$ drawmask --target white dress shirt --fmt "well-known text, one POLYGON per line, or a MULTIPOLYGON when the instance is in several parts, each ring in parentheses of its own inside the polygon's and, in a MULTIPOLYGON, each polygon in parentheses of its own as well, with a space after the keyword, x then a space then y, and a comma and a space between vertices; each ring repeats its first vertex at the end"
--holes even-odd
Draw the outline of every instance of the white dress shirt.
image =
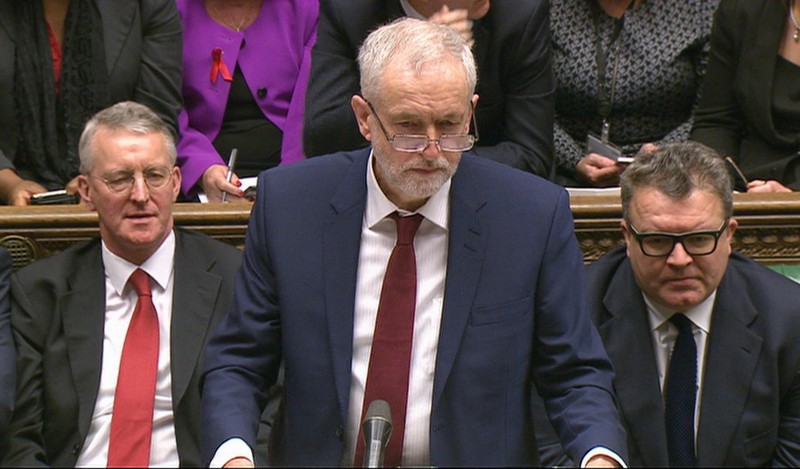
MULTIPOLYGON (((643 294, 647 306, 654 354, 659 375, 659 381, 663 396, 671 354, 679 332, 677 327, 668 320, 676 312, 662 307, 643 294)), ((683 313, 692 323, 693 333, 697 348, 697 391, 694 420, 695 439, 696 439, 700 413, 707 341, 711 323, 714 302, 716 295, 716 289, 705 301, 683 313)))
MULTIPOLYGON (((429 465, 429 434, 434 372, 441 319, 446 275, 450 179, 418 211, 424 218, 414 240, 417 270, 417 293, 410 367, 409 390, 403 449, 403 465, 429 465)), ((363 219, 356 289, 352 368, 348 420, 345 430, 346 444, 342 462, 361 466, 361 461, 352 461, 359 429, 373 336, 382 286, 389 258, 396 241, 396 223, 386 216, 398 210, 402 216, 411 214, 400 210, 384 195, 375 178, 371 156, 368 164, 366 209, 363 219)))
POLYGON ((177 467, 179 463, 172 407, 170 356, 170 337, 174 275, 175 234, 172 232, 153 255, 140 266, 131 263, 112 253, 103 242, 102 253, 105 275, 106 306, 100 384, 88 434, 76 464, 77 467, 105 467, 107 463, 114 397, 122 351, 127 331, 138 297, 132 285, 128 285, 128 278, 138 268, 142 268, 153 280, 151 284, 152 298, 159 319, 159 352, 150 457, 150 467, 177 467))

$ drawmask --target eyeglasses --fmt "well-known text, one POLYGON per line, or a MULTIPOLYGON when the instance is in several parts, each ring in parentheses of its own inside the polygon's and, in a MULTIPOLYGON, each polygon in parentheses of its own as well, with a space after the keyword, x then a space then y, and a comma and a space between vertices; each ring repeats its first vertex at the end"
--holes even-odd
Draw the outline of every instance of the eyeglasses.
POLYGON ((385 127, 379 117, 372 104, 368 100, 367 103, 370 108, 387 140, 396 151, 411 153, 421 152, 432 143, 436 143, 441 151, 450 152, 461 152, 470 150, 478 140, 478 132, 474 109, 474 106, 471 113, 471 120, 475 135, 466 134, 442 135, 437 139, 432 139, 424 135, 401 135, 396 134, 390 137, 385 127))
POLYGON ((680 234, 674 234, 657 232, 651 233, 638 233, 632 224, 628 224, 628 228, 639 244, 642 251, 646 256, 655 257, 662 257, 669 256, 672 252, 676 244, 680 243, 688 254, 694 256, 702 256, 711 254, 715 251, 720 237, 728 226, 729 220, 725 220, 722 225, 718 230, 710 230, 689 232, 680 234))
MULTIPOLYGON (((136 179, 136 174, 128 171, 117 171, 105 176, 99 176, 98 179, 102 180, 111 192, 118 194, 129 193, 132 189, 136 179)), ((168 166, 153 166, 142 171, 141 176, 149 190, 155 190, 163 188, 171 180, 173 172, 168 166)))

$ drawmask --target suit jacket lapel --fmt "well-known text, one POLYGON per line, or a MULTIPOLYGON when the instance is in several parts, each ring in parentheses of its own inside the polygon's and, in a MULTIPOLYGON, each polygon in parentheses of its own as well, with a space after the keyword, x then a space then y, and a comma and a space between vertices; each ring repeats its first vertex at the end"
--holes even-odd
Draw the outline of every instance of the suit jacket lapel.
POLYGON ((746 288, 736 271, 729 267, 718 289, 707 346, 700 415, 697 438, 697 462, 699 466, 724 466, 734 436, 742 416, 762 346, 762 339, 748 328, 758 313, 746 294, 746 288))
POLYGON ((598 324, 599 331, 615 369, 614 383, 623 417, 626 423, 629 439, 636 446, 630 450, 639 454, 643 466, 668 466, 663 399, 658 377, 658 369, 655 361, 646 306, 633 274, 629 261, 625 260, 615 274, 602 302, 610 315, 608 320, 598 324))
POLYGON ((139 25, 141 21, 141 16, 138 23, 134 21, 139 3, 132 0, 122 2, 106 0, 97 0, 97 6, 102 20, 106 60, 108 71, 111 74, 126 41, 129 38, 131 29, 135 25, 139 25))
POLYGON ((84 437, 88 431, 96 400, 101 376, 105 315, 105 278, 99 241, 95 247, 86 251, 86 255, 67 280, 67 293, 59 299, 59 307, 62 311, 64 334, 74 390, 79 402, 78 417, 78 429, 84 437))
POLYGON ((450 194, 450 217, 447 271, 443 309, 435 369, 433 399, 432 408, 436 408, 457 355, 463 334, 469 318, 481 271, 487 240, 485 228, 481 224, 478 211, 486 203, 486 197, 474 175, 465 168, 469 162, 462 159, 461 166, 453 179, 450 194))
POLYGON ((174 270, 173 303, 170 344, 170 357, 173 403, 173 408, 177 407, 186 390, 203 352, 203 346, 205 338, 209 332, 210 322, 218 299, 221 283, 220 277, 210 272, 214 262, 206 264, 199 260, 205 257, 196 255, 202 247, 193 247, 189 238, 176 229, 176 248, 174 270))
POLYGON ((356 157, 348 172, 340 183, 338 191, 331 200, 332 212, 323 230, 323 270, 325 303, 330 342, 330 356, 333 363, 335 382, 343 418, 348 407, 351 379, 351 364, 353 340, 354 306, 357 278, 357 272, 362 224, 366 203, 366 165, 369 152, 365 150, 356 157))

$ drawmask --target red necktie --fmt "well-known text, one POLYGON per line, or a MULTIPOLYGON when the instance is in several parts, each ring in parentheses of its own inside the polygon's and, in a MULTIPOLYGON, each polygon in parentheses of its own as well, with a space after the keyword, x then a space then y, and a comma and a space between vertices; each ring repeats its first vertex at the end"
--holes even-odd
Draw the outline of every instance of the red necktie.
POLYGON ((159 346, 159 331, 158 318, 152 300, 149 275, 138 268, 131 276, 129 281, 137 292, 138 298, 126 336, 120 362, 117 386, 115 391, 107 466, 112 467, 127 466, 132 467, 145 467, 149 465, 159 346))
MULTIPOLYGON (((401 217, 395 213, 389 216, 397 223, 397 242, 390 256, 382 287, 371 351, 362 414, 362 420, 371 402, 381 398, 390 404, 393 427, 392 434, 387 445, 384 461, 386 467, 400 466, 402 459, 402 454, 406 411, 416 298, 416 263, 413 242, 415 234, 424 218, 420 215, 401 217)), ((364 457, 363 431, 359 430, 354 461, 355 465, 361 465, 364 457)))

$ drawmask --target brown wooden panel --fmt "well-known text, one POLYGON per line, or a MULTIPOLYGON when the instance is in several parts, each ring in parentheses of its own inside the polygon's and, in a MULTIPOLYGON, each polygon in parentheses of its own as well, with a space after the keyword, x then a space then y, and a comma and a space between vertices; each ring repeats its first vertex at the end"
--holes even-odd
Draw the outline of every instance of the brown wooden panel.
MULTIPOLYGON (((734 248, 746 255, 765 264, 787 263, 796 264, 800 263, 800 193, 777 193, 773 194, 734 194, 734 216, 740 224, 734 240, 734 248)), ((584 254, 584 261, 590 262, 598 258, 611 247, 623 244, 623 239, 619 227, 621 216, 621 204, 618 196, 573 196, 570 201, 575 221, 576 234, 584 254)))
MULTIPOLYGON (((0 244, 11 251, 17 268, 37 259, 59 252, 75 242, 99 235, 96 214, 81 206, 0 207, 0 244)), ((763 263, 785 263, 800 264, 800 194, 735 194, 735 216, 740 223, 735 240, 735 249, 763 263)), ((586 262, 592 262, 612 247, 623 244, 619 228, 621 208, 618 196, 581 196, 571 197, 576 233, 586 262)), ((176 225, 202 232, 242 249, 251 206, 244 204, 176 204, 173 209, 176 225)))

